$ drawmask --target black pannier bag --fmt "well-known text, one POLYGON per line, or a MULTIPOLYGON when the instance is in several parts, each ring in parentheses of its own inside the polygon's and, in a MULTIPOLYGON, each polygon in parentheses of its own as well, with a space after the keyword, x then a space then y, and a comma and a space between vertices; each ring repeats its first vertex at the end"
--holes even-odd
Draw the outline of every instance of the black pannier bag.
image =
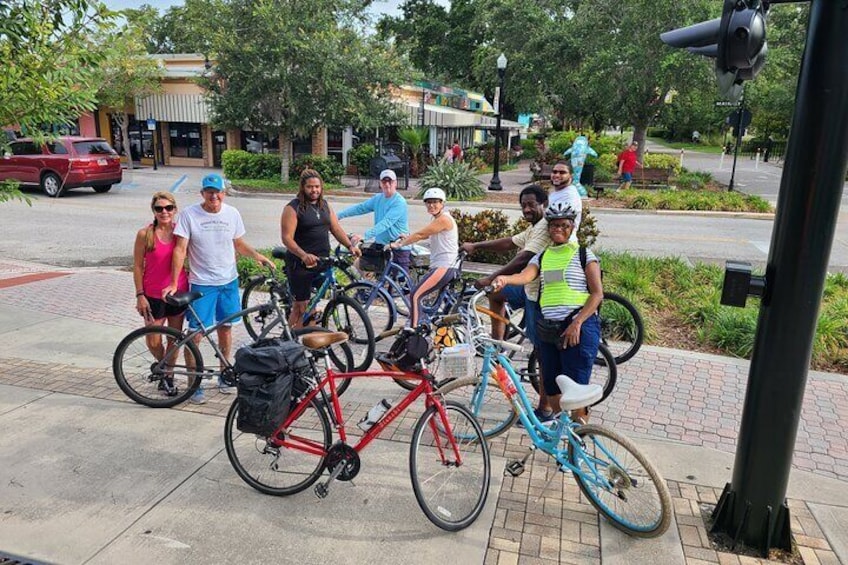
POLYGON ((428 355, 430 348, 428 341, 422 336, 418 334, 411 334, 403 332, 396 340, 391 347, 388 354, 398 368, 407 371, 416 369, 420 361, 428 355))
POLYGON ((384 245, 374 242, 364 244, 360 247, 362 254, 359 260, 359 267, 362 271, 382 273, 385 269, 386 265, 386 254, 384 245))
POLYGON ((296 381, 309 377, 311 366, 305 347, 296 342, 273 339, 242 347, 236 352, 234 369, 238 377, 238 416, 236 424, 238 429, 243 432, 264 435, 270 435, 281 425, 289 413, 293 388, 297 388, 296 381))

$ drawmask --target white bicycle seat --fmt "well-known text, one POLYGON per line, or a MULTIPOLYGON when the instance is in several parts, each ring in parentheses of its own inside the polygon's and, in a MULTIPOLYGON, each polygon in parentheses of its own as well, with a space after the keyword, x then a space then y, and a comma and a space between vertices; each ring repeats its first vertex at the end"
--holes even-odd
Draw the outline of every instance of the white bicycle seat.
POLYGON ((562 393, 560 401, 560 406, 561 410, 566 411, 574 410, 590 406, 602 398, 603 394, 603 390, 601 386, 596 384, 590 384, 586 385, 578 384, 566 375, 560 375, 556 377, 556 382, 562 393))

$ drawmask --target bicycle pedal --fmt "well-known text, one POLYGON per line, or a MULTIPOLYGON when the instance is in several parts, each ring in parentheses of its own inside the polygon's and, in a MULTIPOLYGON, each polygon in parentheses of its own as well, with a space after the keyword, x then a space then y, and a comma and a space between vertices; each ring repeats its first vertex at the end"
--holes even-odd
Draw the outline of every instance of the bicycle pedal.
POLYGON ((318 483, 315 487, 314 491, 316 496, 320 499, 326 498, 329 492, 327 485, 323 483, 318 483))
POLYGON ((524 463, 521 461, 514 461, 509 463, 508 463, 505 469, 505 477, 507 473, 513 477, 517 477, 524 473, 525 467, 524 463))

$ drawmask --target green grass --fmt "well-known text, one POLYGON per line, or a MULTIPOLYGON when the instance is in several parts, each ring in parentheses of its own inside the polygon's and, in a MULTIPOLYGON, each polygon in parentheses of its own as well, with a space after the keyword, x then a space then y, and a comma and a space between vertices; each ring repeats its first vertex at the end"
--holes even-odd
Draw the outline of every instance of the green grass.
POLYGON ((691 151, 714 154, 721 154, 723 149, 721 146, 714 146, 688 142, 670 142, 660 138, 652 137, 646 138, 655 143, 670 148, 678 150, 682 148, 686 151, 691 151))
POLYGON ((725 211, 767 213, 773 211, 771 205, 763 198, 753 195, 745 195, 738 192, 720 192, 701 190, 675 190, 669 189, 655 190, 629 189, 621 191, 610 193, 608 197, 624 202, 626 208, 637 209, 664 210, 719 211, 725 211))
MULTIPOLYGON (((754 343, 760 303, 758 299, 750 298, 745 309, 722 306, 720 300, 724 271, 720 266, 701 264, 691 267, 678 258, 649 258, 637 257, 624 253, 601 253, 605 289, 624 295, 634 303, 642 314, 646 328, 646 343, 663 343, 686 349, 712 351, 743 358, 750 358, 754 343), (688 337, 681 344, 680 333, 688 337)), ((814 369, 848 373, 848 276, 838 273, 827 276, 813 348, 812 365, 814 369)))
MULTIPOLYGON (((499 172, 502 172, 514 170, 518 168, 517 164, 506 163, 508 164, 499 164, 499 172)), ((493 174, 493 166, 488 165, 482 169, 476 171, 476 174, 480 175, 483 174, 493 174)))
MULTIPOLYGON (((231 179, 232 187, 237 190, 258 191, 288 193, 297 193, 299 189, 299 183, 296 181, 291 181, 284 183, 279 180, 273 179, 231 179)), ((325 183, 324 188, 328 190, 338 190, 344 188, 342 184, 337 184, 325 183)))

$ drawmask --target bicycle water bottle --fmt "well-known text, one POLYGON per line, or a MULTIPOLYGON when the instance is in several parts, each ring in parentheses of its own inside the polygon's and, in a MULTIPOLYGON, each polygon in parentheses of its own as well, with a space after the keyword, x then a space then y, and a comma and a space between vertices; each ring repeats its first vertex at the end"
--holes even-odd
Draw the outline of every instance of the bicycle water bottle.
POLYGON ((367 414, 356 424, 364 431, 368 431, 373 425, 377 423, 380 419, 392 406, 391 400, 383 399, 369 410, 367 414))

